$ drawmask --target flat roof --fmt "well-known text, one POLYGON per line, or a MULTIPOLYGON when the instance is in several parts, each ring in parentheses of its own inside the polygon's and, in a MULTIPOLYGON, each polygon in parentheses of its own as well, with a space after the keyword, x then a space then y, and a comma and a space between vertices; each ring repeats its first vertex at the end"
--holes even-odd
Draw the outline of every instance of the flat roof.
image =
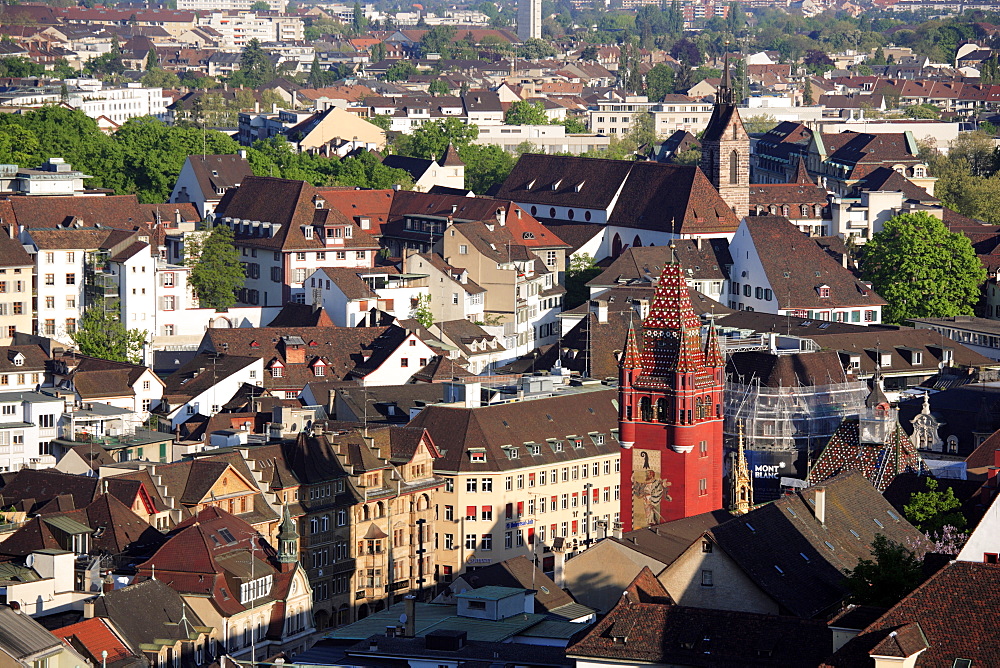
MULTIPOLYGON (((415 636, 422 637, 433 631, 445 629, 466 631, 468 640, 502 642, 534 626, 547 619, 547 615, 532 613, 521 613, 500 621, 496 621, 457 616, 457 605, 448 605, 417 602, 414 616, 415 636)), ((388 626, 399 627, 399 615, 405 612, 405 605, 400 602, 387 609, 373 614, 352 624, 334 630, 322 637, 333 640, 363 640, 375 635, 384 635, 388 626)))
POLYGON ((58 401, 60 402, 65 401, 60 397, 54 396, 46 393, 31 391, 26 391, 22 392, 6 392, 0 393, 0 403, 21 402, 25 401, 30 402, 58 401))
POLYGON ((456 595, 456 598, 464 599, 491 600, 500 600, 514 596, 523 594, 525 590, 517 588, 498 586, 486 586, 465 591, 456 595))
POLYGON ((983 332, 1000 335, 1000 321, 991 319, 968 316, 959 316, 955 317, 931 318, 913 318, 908 319, 915 324, 921 324, 936 327, 944 327, 979 332, 983 332))

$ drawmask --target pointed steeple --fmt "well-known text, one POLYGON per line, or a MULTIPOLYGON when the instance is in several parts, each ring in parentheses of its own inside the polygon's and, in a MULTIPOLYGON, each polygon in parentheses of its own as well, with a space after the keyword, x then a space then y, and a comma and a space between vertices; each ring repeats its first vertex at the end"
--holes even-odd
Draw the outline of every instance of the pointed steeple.
POLYGON ((720 86, 717 92, 716 100, 717 104, 730 105, 734 105, 730 67, 728 45, 728 41, 724 44, 727 50, 724 57, 724 63, 723 74, 720 86))
POLYGON ((623 354, 620 363, 620 367, 627 370, 640 368, 641 361, 636 339, 636 335, 631 315, 623 354))
POLYGON ((465 166, 465 163, 460 158, 457 150, 452 143, 449 143, 445 150, 439 163, 442 166, 465 166))
POLYGON ((682 269, 677 262, 664 263, 647 317, 644 321, 644 342, 642 354, 642 378, 652 379, 672 377, 676 372, 692 372, 701 370, 705 364, 700 339, 700 322, 694 312, 682 269))
POLYGON ((709 327, 704 350, 705 365, 711 367, 721 368, 725 366, 725 359, 722 353, 718 338, 717 330, 713 321, 709 327))
POLYGON ((796 175, 793 183, 798 184, 816 185, 809 175, 804 163, 804 159, 800 156, 797 164, 796 175))
POLYGON ((730 511, 737 514, 746 514, 753 504, 753 488, 744 446, 744 438, 743 423, 739 422, 737 449, 734 455, 732 467, 730 473, 730 511))
POLYGON ((287 570, 292 566, 298 562, 298 545, 299 537, 294 520, 291 518, 288 506, 286 504, 283 508, 283 514, 282 521, 279 526, 279 531, 277 537, 279 547, 277 559, 283 571, 287 570))

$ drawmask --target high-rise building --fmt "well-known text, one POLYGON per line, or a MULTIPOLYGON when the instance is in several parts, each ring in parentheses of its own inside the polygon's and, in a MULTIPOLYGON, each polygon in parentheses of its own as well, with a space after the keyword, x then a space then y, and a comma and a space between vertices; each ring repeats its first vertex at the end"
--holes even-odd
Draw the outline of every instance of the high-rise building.
POLYGON ((522 42, 530 38, 541 38, 541 0, 518 0, 517 35, 522 42))
POLYGON ((693 311, 681 266, 675 261, 664 264, 647 317, 643 322, 642 349, 640 353, 634 328, 630 325, 620 364, 619 381, 619 438, 621 445, 621 484, 623 491, 620 511, 622 528, 627 531, 720 509, 722 501, 724 359, 713 327, 702 345, 700 321, 693 311))

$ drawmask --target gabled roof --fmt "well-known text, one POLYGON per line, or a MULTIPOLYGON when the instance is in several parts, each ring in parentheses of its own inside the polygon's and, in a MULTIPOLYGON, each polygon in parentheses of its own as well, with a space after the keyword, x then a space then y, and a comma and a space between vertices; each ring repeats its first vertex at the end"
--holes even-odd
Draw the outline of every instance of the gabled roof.
POLYGON ((7 230, 0 226, 0 267, 27 267, 32 266, 33 262, 22 244, 15 238, 10 237, 7 230))
POLYGON ((494 586, 522 589, 535 590, 535 613, 550 612, 557 608, 575 602, 574 598, 558 586, 525 556, 517 556, 462 575, 462 579, 474 588, 494 586))
POLYGON ((903 193, 905 199, 926 203, 938 202, 939 200, 928 193, 925 189, 920 187, 890 167, 882 166, 870 172, 855 184, 853 189, 856 194, 862 191, 891 191, 903 193))
POLYGON ((427 406, 408 426, 427 429, 443 456, 435 462, 435 471, 484 471, 495 472, 548 463, 568 462, 612 452, 618 444, 609 430, 616 423, 615 392, 608 389, 472 408, 440 405, 427 406), (485 448, 486 464, 471 463, 467 448, 473 445, 485 448), (531 455, 526 443, 540 444, 539 454, 531 455), (549 439, 562 442, 558 452, 548 443, 549 439), (580 448, 567 440, 572 434, 580 439, 580 448), (603 436, 603 444, 599 446, 590 433, 603 436), (507 451, 512 448, 518 451, 517 458, 511 458, 507 451))
POLYGON ((871 543, 879 533, 902 545, 923 544, 923 535, 900 515, 892 507, 860 472, 849 471, 826 480, 820 487, 826 490, 825 521, 821 523, 815 514, 815 498, 818 487, 811 487, 763 506, 710 530, 709 535, 767 595, 792 614, 806 618, 822 615, 840 603, 848 593, 844 571, 855 568, 859 559, 871 559, 871 543))
POLYGON ((94 617, 71 625, 62 627, 54 631, 55 635, 83 653, 95 665, 103 664, 112 668, 121 668, 144 665, 144 660, 121 639, 113 628, 113 622, 106 618, 94 617))
POLYGON ((727 364, 727 376, 747 384, 752 379, 756 379, 764 387, 775 388, 782 387, 817 386, 847 382, 843 363, 835 350, 812 352, 784 354, 756 351, 735 352, 730 355, 727 364))
POLYGON ((33 663, 37 656, 57 650, 61 645, 61 640, 28 615, 27 611, 17 611, 4 604, 0 609, 0 652, 12 658, 14 665, 21 665, 33 663))
POLYGON ((672 246, 628 247, 600 274, 587 283, 588 287, 625 285, 638 283, 643 284, 650 284, 658 278, 666 262, 677 260, 689 279, 715 280, 723 280, 727 277, 726 266, 733 262, 728 250, 728 244, 725 239, 705 239, 699 244, 696 240, 680 239, 673 242, 672 246))
POLYGON ((810 239, 803 234, 786 218, 778 216, 750 216, 744 220, 779 308, 829 308, 845 306, 873 306, 886 305, 885 301, 867 286, 855 278, 853 274, 826 254, 810 239), (830 288, 828 297, 821 297, 817 287, 825 285, 830 288))
POLYGON ((581 638, 566 648, 567 656, 583 662, 588 658, 625 665, 741 666, 779 666, 783 668, 814 667, 829 653, 833 637, 824 622, 787 617, 673 605, 663 600, 656 580, 648 569, 644 569, 629 586, 619 603, 581 638))
POLYGON ((969 659, 971 666, 1000 665, 1000 635, 995 633, 1000 589, 1000 565, 959 561, 952 561, 845 645, 822 665, 829 668, 844 668, 871 664, 873 654, 903 658, 922 650, 916 660, 915 666, 958 666, 958 659, 969 659), (962 624, 954 623, 961 618, 962 624))
POLYGON ((180 594, 163 581, 156 579, 151 579, 106 593, 94 599, 96 616, 109 618, 135 652, 151 646, 157 651, 164 644, 173 645, 176 640, 195 640, 200 633, 207 633, 209 629, 190 606, 185 604, 180 594), (181 622, 185 617, 188 623, 181 622))
POLYGON ((90 227, 100 223, 101 227, 127 231, 147 229, 148 218, 135 195, 116 195, 100 197, 17 197, 10 200, 18 224, 30 228, 54 228, 68 220, 78 220, 90 227))
POLYGON ((187 159, 198 182, 203 196, 210 201, 216 201, 220 199, 227 189, 240 186, 243 179, 253 174, 252 169, 246 159, 239 155, 189 155, 187 159))

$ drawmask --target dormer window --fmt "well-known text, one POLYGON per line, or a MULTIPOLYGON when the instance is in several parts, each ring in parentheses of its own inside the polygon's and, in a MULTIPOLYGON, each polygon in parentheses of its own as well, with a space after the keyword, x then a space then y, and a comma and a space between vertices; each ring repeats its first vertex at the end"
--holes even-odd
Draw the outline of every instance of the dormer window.
POLYGON ((313 201, 316 209, 323 209, 325 206, 325 201, 317 195, 318 196, 314 196, 313 201))
POLYGON ((283 372, 284 366, 279 360, 275 360, 272 364, 270 369, 272 374, 272 378, 278 378, 283 377, 283 372))
POLYGON ((535 235, 531 232, 524 232, 521 237, 525 240, 531 240, 535 239, 535 235))
POLYGON ((574 191, 578 193, 581 192, 582 189, 584 185, 585 181, 581 181, 581 182, 575 185, 574 187, 574 191))
POLYGON ((827 284, 816 287, 819 298, 830 298, 830 288, 827 284))
POLYGON ((13 358, 13 365, 19 367, 24 365, 25 359, 21 353, 17 353, 13 358))
POLYGON ((313 366, 314 375, 318 377, 325 376, 326 362, 321 358, 317 358, 313 366))
POLYGON ((353 228, 349 226, 348 226, 344 228, 344 234, 345 238, 352 238, 353 236, 353 228))
POLYGON ((560 179, 552 183, 551 190, 556 191, 560 187, 562 180, 560 179))
POLYGON ((484 449, 473 449, 469 451, 470 463, 486 463, 486 453, 484 449))
POLYGON ((305 239, 310 240, 314 239, 314 229, 310 226, 308 226, 303 229, 305 239))

